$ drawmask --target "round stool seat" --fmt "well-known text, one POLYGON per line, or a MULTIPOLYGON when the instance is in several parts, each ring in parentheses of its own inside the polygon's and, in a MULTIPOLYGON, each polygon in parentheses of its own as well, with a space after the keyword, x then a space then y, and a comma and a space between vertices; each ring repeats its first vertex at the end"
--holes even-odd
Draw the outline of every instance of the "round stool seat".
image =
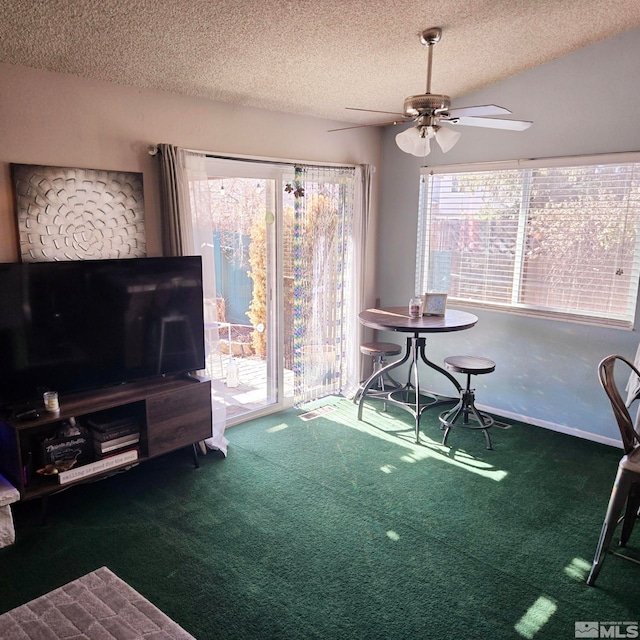
POLYGON ((452 371, 472 375, 479 375, 493 372, 496 367, 496 363, 490 359, 474 356, 452 356, 444 359, 445 366, 452 371))
POLYGON ((365 355, 375 357, 396 355, 401 353, 401 347, 398 345, 393 343, 379 342, 373 342, 360 345, 360 352, 365 355))

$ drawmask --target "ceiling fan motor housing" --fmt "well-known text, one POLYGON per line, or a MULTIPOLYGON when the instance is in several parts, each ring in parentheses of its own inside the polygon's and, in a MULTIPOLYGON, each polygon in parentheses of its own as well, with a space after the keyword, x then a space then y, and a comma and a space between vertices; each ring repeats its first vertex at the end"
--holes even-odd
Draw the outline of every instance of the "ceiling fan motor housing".
POLYGON ((449 96, 445 95, 433 94, 432 93, 416 95, 407 97, 404 102, 404 114, 408 117, 415 117, 425 115, 430 115, 447 111, 450 107, 451 102, 449 96))

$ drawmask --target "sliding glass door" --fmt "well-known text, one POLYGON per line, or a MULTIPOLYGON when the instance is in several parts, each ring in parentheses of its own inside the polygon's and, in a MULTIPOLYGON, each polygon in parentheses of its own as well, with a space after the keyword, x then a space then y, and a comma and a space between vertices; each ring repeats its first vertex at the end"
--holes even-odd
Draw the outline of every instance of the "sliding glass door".
POLYGON ((292 404, 293 385, 291 372, 285 375, 282 358, 281 303, 281 278, 278 274, 278 224, 281 190, 277 173, 266 166, 224 161, 207 160, 208 190, 206 206, 193 206, 194 249, 202 255, 205 286, 205 329, 208 351, 207 374, 212 380, 217 401, 225 405, 228 424, 292 404))
POLYGON ((207 374, 212 380, 217 400, 225 405, 228 425, 251 417, 340 391, 342 387, 350 308, 346 302, 350 285, 350 238, 354 183, 352 169, 311 168, 304 169, 283 165, 207 158, 207 202, 192 201, 195 250, 203 256, 205 287, 205 318, 209 352, 207 374))

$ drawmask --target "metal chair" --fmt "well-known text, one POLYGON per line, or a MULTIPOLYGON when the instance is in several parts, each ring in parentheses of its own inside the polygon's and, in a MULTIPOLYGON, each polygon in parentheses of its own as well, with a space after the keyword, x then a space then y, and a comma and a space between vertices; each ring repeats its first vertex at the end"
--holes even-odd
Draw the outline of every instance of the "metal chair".
POLYGON ((487 445, 487 449, 492 450, 492 445, 488 430, 494 423, 494 419, 487 414, 479 411, 475 406, 475 390, 470 387, 471 375, 479 375, 493 372, 496 366, 495 362, 486 358, 474 356, 454 356, 445 358, 444 363, 449 370, 467 375, 466 387, 460 389, 460 399, 455 406, 439 415, 439 420, 445 431, 442 444, 446 445, 447 439, 453 426, 483 430, 487 445))
POLYGON ((587 579, 587 585, 594 585, 612 541, 617 525, 622 521, 622 527, 619 545, 624 547, 629 539, 640 507, 640 435, 635 429, 628 408, 637 397, 632 397, 626 405, 616 385, 614 374, 614 365, 619 361, 629 367, 640 378, 640 371, 627 359, 618 355, 610 355, 601 361, 598 368, 600 382, 609 399, 622 439, 625 455, 621 458, 611 494, 591 570, 587 579))

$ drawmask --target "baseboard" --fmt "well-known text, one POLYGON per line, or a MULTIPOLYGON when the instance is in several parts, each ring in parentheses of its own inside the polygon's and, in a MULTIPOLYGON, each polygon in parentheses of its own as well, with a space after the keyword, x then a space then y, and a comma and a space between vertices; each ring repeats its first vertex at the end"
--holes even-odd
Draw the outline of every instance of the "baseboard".
POLYGON ((477 406, 490 414, 504 418, 526 423, 535 426, 558 432, 622 449, 622 441, 616 438, 612 438, 573 428, 568 426, 537 419, 532 417, 497 409, 483 405, 478 404, 477 406))

